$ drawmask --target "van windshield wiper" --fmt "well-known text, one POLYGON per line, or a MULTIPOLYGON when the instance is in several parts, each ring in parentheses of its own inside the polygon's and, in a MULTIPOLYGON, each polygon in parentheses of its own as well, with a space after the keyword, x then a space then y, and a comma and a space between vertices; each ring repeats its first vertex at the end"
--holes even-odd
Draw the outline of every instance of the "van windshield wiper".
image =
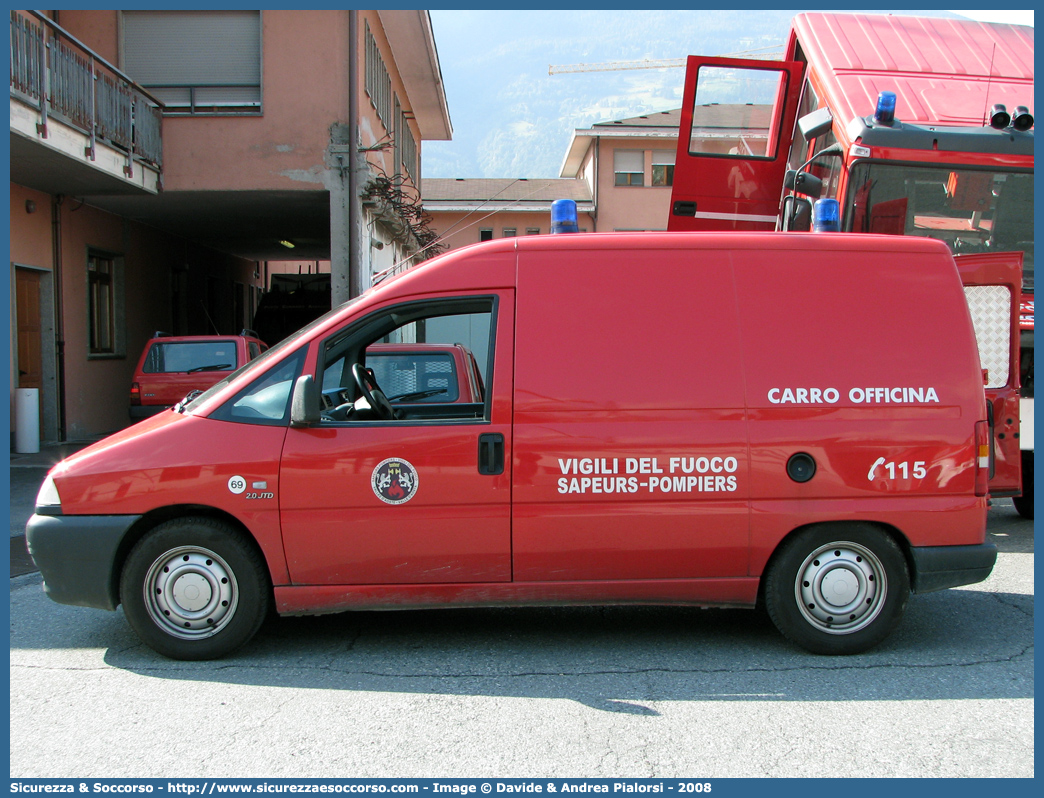
POLYGON ((184 397, 181 401, 174 405, 173 410, 178 413, 183 413, 187 404, 188 404, 203 393, 203 391, 197 389, 192 391, 184 397))
POLYGON ((418 391, 389 397, 389 401, 402 401, 406 402, 415 401, 419 399, 430 397, 439 394, 443 394, 447 393, 446 389, 428 389, 430 390, 418 391))
POLYGON ((189 370, 185 373, 192 373, 204 371, 223 370, 232 368, 232 364, 213 364, 211 365, 201 366, 189 370))

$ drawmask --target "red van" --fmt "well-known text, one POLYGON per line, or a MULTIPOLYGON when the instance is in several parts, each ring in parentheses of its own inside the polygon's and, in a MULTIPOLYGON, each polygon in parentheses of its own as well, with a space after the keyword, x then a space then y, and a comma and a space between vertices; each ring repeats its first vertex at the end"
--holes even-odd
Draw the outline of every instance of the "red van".
POLYGON ((493 241, 448 253, 395 276, 316 321, 183 406, 110 437, 56 465, 42 486, 26 536, 48 593, 55 601, 113 610, 118 604, 145 643, 171 658, 221 657, 250 640, 270 607, 286 615, 380 608, 647 603, 750 607, 762 602, 784 635, 813 652, 849 654, 875 646, 897 626, 910 595, 981 581, 991 573, 997 550, 984 540, 991 440, 981 366, 960 275, 946 244, 926 239, 868 235, 644 233, 529 237, 493 241), (436 395, 391 405, 376 343, 459 345, 473 355, 484 389, 464 403, 436 395), (332 419, 321 399, 343 390, 353 411, 332 419))
POLYGON ((245 329, 237 336, 176 336, 158 331, 144 348, 133 378, 130 393, 129 418, 136 420, 154 415, 172 406, 194 390, 204 390, 265 351, 269 347, 250 330, 245 329))

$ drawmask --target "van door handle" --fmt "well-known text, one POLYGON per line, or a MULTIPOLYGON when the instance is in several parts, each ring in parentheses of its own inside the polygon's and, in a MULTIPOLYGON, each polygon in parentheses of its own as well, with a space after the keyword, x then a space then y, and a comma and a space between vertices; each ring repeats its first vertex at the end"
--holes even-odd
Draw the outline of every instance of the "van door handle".
POLYGON ((502 433, 487 433, 479 435, 478 467, 479 473, 485 475, 498 475, 504 473, 504 438, 502 433))

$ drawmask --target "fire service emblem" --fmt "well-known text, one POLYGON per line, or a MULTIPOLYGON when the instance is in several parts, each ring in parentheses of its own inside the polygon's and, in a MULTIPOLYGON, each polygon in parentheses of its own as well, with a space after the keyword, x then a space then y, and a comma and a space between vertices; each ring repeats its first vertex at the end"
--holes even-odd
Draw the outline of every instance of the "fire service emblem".
POLYGON ((403 504, 413 498, 418 488, 418 476, 414 467, 408 462, 400 458, 389 458, 378 464, 372 473, 371 482, 372 489, 377 497, 386 503, 396 505, 403 504))

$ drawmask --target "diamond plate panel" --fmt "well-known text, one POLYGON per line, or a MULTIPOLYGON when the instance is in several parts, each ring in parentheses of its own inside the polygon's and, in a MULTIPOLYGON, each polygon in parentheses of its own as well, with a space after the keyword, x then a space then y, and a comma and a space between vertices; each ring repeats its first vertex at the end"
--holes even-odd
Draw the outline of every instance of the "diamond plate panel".
POLYGON ((1004 386, 1008 382, 1010 357, 1009 351, 1011 331, 1011 293, 1005 286, 965 286, 966 300, 972 317, 982 368, 987 369, 989 379, 987 387, 995 388, 1004 386))

